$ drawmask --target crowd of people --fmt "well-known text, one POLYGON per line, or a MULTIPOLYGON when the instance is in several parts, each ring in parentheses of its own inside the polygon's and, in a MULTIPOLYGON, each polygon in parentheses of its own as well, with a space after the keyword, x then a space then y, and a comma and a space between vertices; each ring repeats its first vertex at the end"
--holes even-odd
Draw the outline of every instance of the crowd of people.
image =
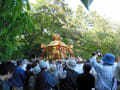
POLYGON ((90 59, 85 61, 84 63, 78 63, 80 60, 80 58, 75 59, 71 58, 67 59, 69 60, 59 61, 46 61, 42 59, 34 61, 30 61, 25 59, 19 59, 15 61, 13 61, 1 62, 0 67, 0 90, 119 90, 120 88, 119 84, 120 76, 120 58, 116 58, 113 54, 107 53, 101 58, 100 62, 97 61, 98 54, 93 55, 90 59), (114 63, 117 62, 116 64, 114 63))

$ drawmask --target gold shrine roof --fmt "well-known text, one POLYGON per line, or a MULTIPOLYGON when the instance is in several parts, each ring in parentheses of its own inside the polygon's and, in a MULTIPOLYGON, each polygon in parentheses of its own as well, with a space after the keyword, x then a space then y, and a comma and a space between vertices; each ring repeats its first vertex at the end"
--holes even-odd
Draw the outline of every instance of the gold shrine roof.
POLYGON ((55 40, 56 41, 52 41, 46 46, 50 47, 48 46, 55 46, 60 44, 60 46, 68 47, 67 46, 64 42, 63 42, 55 40))

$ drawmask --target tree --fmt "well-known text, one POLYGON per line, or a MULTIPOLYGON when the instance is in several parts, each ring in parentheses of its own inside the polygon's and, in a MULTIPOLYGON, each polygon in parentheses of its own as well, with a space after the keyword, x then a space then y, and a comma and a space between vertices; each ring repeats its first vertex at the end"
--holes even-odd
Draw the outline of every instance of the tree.
POLYGON ((17 35, 21 35, 24 31, 27 26, 28 29, 28 26, 24 23, 28 23, 30 22, 28 18, 29 18, 29 16, 27 12, 25 11, 29 9, 29 4, 27 0, 1 0, 0 3, 0 23, 1 21, 0 26, 0 60, 3 61, 10 59, 11 59, 12 54, 17 47, 16 42, 16 37, 17 35))
POLYGON ((116 55, 119 55, 120 51, 120 45, 118 42, 120 41, 119 34, 119 30, 115 31, 114 30, 114 29, 108 21, 102 17, 97 14, 96 12, 86 13, 83 7, 80 4, 76 12, 74 12, 61 0, 49 0, 47 1, 39 0, 38 3, 32 6, 33 7, 31 11, 28 12, 23 14, 26 15, 26 20, 24 16, 23 20, 27 22, 22 23, 24 24, 24 27, 19 30, 23 29, 22 30, 22 33, 16 34, 17 37, 15 38, 17 47, 17 49, 12 55, 12 57, 13 59, 15 55, 16 57, 14 58, 19 58, 21 56, 25 58, 33 57, 38 56, 39 58, 41 51, 41 47, 40 49, 41 44, 45 44, 46 45, 51 41, 52 33, 56 33, 60 35, 62 37, 62 41, 66 43, 67 45, 71 45, 71 43, 74 47, 73 51, 75 56, 80 55, 82 58, 89 59, 92 51, 96 51, 99 50, 103 52, 103 54, 108 52, 112 53, 116 55), (32 26, 31 28, 29 27, 32 26), (28 30, 30 29, 31 31, 28 30))

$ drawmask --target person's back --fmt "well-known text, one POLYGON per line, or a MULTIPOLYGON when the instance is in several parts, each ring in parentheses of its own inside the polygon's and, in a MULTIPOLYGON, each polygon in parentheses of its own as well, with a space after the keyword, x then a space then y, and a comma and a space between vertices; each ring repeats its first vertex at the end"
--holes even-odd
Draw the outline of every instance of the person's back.
POLYGON ((83 89, 82 88, 86 90, 86 89, 89 90, 90 90, 95 87, 94 86, 95 79, 93 75, 89 73, 90 74, 86 74, 82 73, 84 74, 80 74, 77 79, 79 81, 77 83, 79 84, 78 89, 79 90, 83 89))
POLYGON ((17 61, 17 65, 18 65, 16 68, 15 72, 14 72, 12 77, 11 80, 13 90, 20 90, 18 89, 23 90, 23 81, 25 80, 25 76, 24 71, 21 66, 23 65, 23 60, 21 59, 17 61))
POLYGON ((60 71, 57 70, 57 68, 56 64, 51 64, 49 70, 48 71, 52 77, 56 82, 56 87, 53 89, 58 90, 59 90, 59 80, 60 74, 59 76, 60 71))
POLYGON ((72 60, 69 60, 66 64, 66 65, 68 69, 66 69, 66 77, 65 77, 62 79, 60 79, 60 90, 76 90, 76 79, 78 75, 79 74, 75 71, 76 61, 72 60))
POLYGON ((101 70, 99 72, 97 71, 96 81, 99 81, 97 82, 96 83, 96 87, 101 87, 110 88, 110 85, 112 87, 113 80, 112 82, 113 79, 112 70, 113 67, 110 65, 103 65, 103 69, 102 67, 101 70), (100 81, 101 85, 98 85, 100 81))
POLYGON ((64 79, 60 79, 60 90, 75 90, 76 88, 76 79, 78 75, 78 74, 76 71, 72 70, 66 70, 66 77, 64 79))
POLYGON ((92 90, 90 89, 94 88, 95 81, 95 77, 91 74, 89 73, 91 69, 91 67, 89 63, 85 63, 83 67, 84 71, 84 72, 78 75, 77 80, 77 84, 78 90, 84 89, 87 90, 92 90))
POLYGON ((32 71, 32 75, 29 77, 28 84, 29 90, 35 90, 36 80, 38 73, 39 75, 40 69, 39 65, 38 65, 34 67, 32 71))
POLYGON ((92 57, 90 61, 92 66, 93 66, 97 74, 96 77, 96 86, 97 90, 112 90, 110 89, 115 90, 116 90, 117 86, 117 82, 116 81, 113 77, 112 70, 113 70, 113 66, 115 58, 115 56, 111 54, 107 53, 107 55, 106 53, 102 59, 103 63, 103 65, 99 64, 96 60, 96 57, 98 56, 94 56, 93 59, 92 57))
POLYGON ((23 81, 25 78, 24 71, 21 67, 17 66, 19 67, 16 67, 16 71, 14 72, 12 78, 11 77, 12 82, 12 86, 15 87, 23 87, 23 81))
POLYGON ((29 88, 29 79, 33 74, 33 72, 29 70, 32 68, 32 65, 30 64, 27 65, 27 70, 25 71, 25 75, 26 77, 24 81, 24 90, 28 90, 29 88))
POLYGON ((10 87, 8 83, 8 79, 10 78, 13 73, 15 69, 15 65, 13 63, 9 62, 3 62, 5 63, 1 63, 0 66, 0 90, 10 90, 10 87))
POLYGON ((54 87, 54 82, 51 77, 47 71, 41 71, 38 76, 37 79, 38 80, 37 83, 37 89, 35 90, 50 90, 50 88, 54 87))
POLYGON ((56 83, 55 82, 49 73, 48 73, 47 69, 47 65, 44 61, 40 63, 41 71, 38 75, 36 81, 36 86, 35 90, 49 90, 54 87, 55 87, 56 83))

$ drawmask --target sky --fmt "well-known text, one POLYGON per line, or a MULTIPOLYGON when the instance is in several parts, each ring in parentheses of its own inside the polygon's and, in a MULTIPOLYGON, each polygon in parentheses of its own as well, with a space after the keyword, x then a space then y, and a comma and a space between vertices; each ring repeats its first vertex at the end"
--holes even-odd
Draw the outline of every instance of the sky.
POLYGON ((91 11, 95 10, 97 13, 106 18, 116 23, 120 24, 120 9, 119 11, 120 7, 120 0, 93 0, 95 1, 91 4, 90 9, 91 11))
MULTIPOLYGON (((112 22, 119 24, 120 24, 120 9, 119 11, 120 7, 120 0, 93 0, 93 2, 90 7, 90 11, 88 12, 93 11, 95 11, 100 15, 109 20, 112 22)), ((73 10, 75 11, 78 5, 81 4, 80 0, 65 0, 66 2, 66 4, 67 2, 69 6, 72 7, 73 10)))
MULTIPOLYGON (((120 0, 93 0, 93 2, 90 7, 90 11, 88 12, 93 11, 95 11, 100 15, 114 23, 119 24, 120 24, 120 9, 119 11, 120 7, 120 0)), ((81 0, 66 0, 64 1, 69 4, 67 5, 72 8, 73 11, 76 11, 78 5, 81 4, 82 5, 80 1, 81 0)), ((35 2, 35 0, 30 0, 31 2, 35 2)))

